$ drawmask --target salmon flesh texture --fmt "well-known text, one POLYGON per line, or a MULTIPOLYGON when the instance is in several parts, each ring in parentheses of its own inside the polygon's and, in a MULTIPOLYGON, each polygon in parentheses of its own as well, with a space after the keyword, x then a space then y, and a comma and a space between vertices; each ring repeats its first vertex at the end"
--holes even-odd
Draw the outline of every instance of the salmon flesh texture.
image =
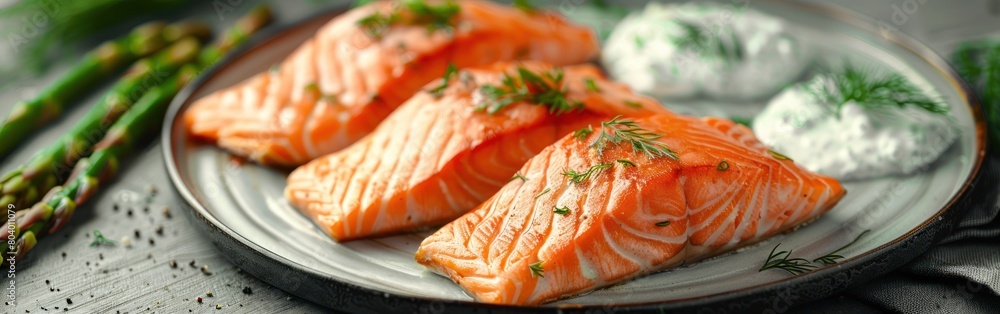
POLYGON ((296 166, 346 147, 368 134, 397 107, 428 83, 441 77, 451 62, 461 68, 514 60, 538 60, 560 65, 583 63, 596 57, 599 47, 593 31, 586 27, 570 23, 555 13, 546 11, 528 12, 487 1, 459 1, 460 11, 454 19, 454 30, 429 31, 427 25, 393 24, 378 38, 372 37, 358 22, 376 13, 387 15, 398 7, 396 2, 378 1, 351 10, 330 21, 279 65, 231 87, 215 92, 196 101, 185 113, 185 125, 193 137, 213 142, 237 155, 268 165, 296 166))
POLYGON ((313 220, 332 237, 341 241, 388 234, 447 223, 479 205, 503 186, 527 160, 563 136, 589 124, 608 119, 617 115, 646 116, 668 111, 653 100, 632 93, 626 86, 606 80, 599 69, 591 65, 570 66, 562 70, 537 62, 501 64, 461 71, 440 97, 421 91, 387 118, 371 135, 342 151, 319 158, 297 169, 289 176, 285 194, 292 204, 313 220), (483 85, 500 86, 505 75, 516 75, 518 67, 536 73, 563 72, 562 87, 568 100, 582 103, 582 109, 560 114, 550 113, 548 107, 526 101, 516 102, 494 113, 481 110, 483 85))
POLYGON ((809 221, 829 210, 846 194, 838 180, 808 172, 791 161, 771 152, 754 137, 750 129, 725 119, 711 118, 702 119, 677 115, 658 115, 635 120, 642 128, 664 136, 658 140, 677 153, 678 159, 637 154, 627 143, 609 148, 599 155, 591 145, 605 128, 599 128, 585 140, 566 136, 531 159, 519 171, 528 179, 509 182, 496 194, 472 211, 442 228, 422 243, 415 257, 418 262, 450 278, 479 300, 490 303, 525 305, 542 303, 622 282, 639 276, 701 259, 761 240, 809 221), (574 183, 564 173, 569 169, 583 170, 603 162, 614 165, 580 183, 574 183), (618 160, 632 161, 636 166, 628 166, 618 160))

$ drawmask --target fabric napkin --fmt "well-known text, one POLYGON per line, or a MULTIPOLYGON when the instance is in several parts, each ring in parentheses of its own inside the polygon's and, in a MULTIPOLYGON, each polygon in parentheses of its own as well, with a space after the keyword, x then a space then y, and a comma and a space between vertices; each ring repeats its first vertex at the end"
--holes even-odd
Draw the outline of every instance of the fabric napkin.
POLYGON ((886 312, 917 313, 1000 313, 1000 195, 1000 157, 993 153, 985 160, 981 179, 969 196, 967 215, 961 220, 951 234, 924 254, 893 272, 849 290, 842 294, 796 307, 790 312, 797 313, 863 313, 886 312))

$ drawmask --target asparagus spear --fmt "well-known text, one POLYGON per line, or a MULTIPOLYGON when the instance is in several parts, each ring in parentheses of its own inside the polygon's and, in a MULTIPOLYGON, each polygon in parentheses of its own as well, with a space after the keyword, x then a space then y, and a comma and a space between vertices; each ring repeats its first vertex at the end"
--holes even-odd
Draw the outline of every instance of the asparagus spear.
POLYGON ((16 215, 15 244, 16 258, 19 259, 34 247, 39 236, 57 231, 68 221, 77 206, 87 201, 97 190, 101 182, 108 180, 117 173, 122 159, 147 137, 156 133, 162 123, 168 104, 178 91, 198 73, 201 68, 211 65, 223 54, 242 43, 253 33, 269 22, 271 17, 269 9, 264 5, 253 10, 242 18, 217 41, 215 45, 202 50, 200 57, 200 66, 186 65, 174 76, 165 83, 150 90, 119 120, 114 124, 106 137, 96 145, 94 154, 82 160, 77 164, 69 181, 61 187, 56 187, 49 191, 42 202, 34 205, 30 209, 18 211, 16 215))
POLYGON ((198 40, 189 37, 180 41, 151 57, 136 63, 125 75, 74 127, 69 133, 35 155, 29 162, 3 177, 0 183, 0 205, 12 204, 17 208, 23 208, 37 202, 44 192, 63 182, 78 159, 85 156, 90 150, 92 145, 101 139, 108 128, 115 121, 148 89, 174 72, 183 65, 195 59, 200 50, 198 40))
POLYGON ((138 59, 148 56, 161 50, 166 46, 182 38, 192 36, 203 38, 210 36, 212 30, 206 25, 199 22, 183 22, 167 25, 162 22, 152 22, 137 27, 124 37, 104 43, 84 56, 82 60, 32 99, 17 103, 6 121, 0 128, 0 159, 36 129, 58 116, 76 99, 138 59))
POLYGON ((18 259, 33 248, 39 236, 53 232, 61 228, 70 218, 78 204, 85 202, 95 193, 100 182, 112 177, 118 171, 121 159, 152 132, 162 122, 168 103, 184 85, 198 73, 198 67, 189 64, 185 66, 176 74, 164 83, 151 89, 128 111, 112 127, 105 138, 95 146, 94 154, 78 162, 67 184, 55 187, 45 196, 45 201, 36 204, 29 209, 18 211, 15 216, 16 231, 15 252, 18 259))

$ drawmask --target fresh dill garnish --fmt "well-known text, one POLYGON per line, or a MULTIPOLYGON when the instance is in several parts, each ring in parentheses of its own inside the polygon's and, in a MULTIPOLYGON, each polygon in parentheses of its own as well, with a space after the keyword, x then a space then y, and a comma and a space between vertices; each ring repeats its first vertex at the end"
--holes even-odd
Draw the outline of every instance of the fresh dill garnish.
POLYGON ((748 127, 752 127, 753 119, 751 118, 742 117, 738 116, 731 116, 729 119, 734 122, 734 123, 743 125, 748 127))
POLYGON ((759 270, 760 271, 775 268, 784 270, 794 275, 801 274, 817 268, 815 265, 810 264, 809 260, 801 258, 790 258, 791 251, 783 251, 775 252, 780 245, 780 243, 772 249, 772 250, 764 264, 759 270))
POLYGON ((484 85, 479 88, 484 98, 477 109, 493 114, 516 102, 525 101, 548 107, 550 113, 557 115, 581 109, 583 108, 583 103, 576 101, 569 101, 566 96, 567 91, 562 87, 564 75, 561 69, 554 69, 540 73, 536 73, 520 66, 517 70, 518 79, 506 73, 502 81, 502 86, 484 85))
POLYGON ((586 139, 589 135, 593 133, 593 131, 592 126, 589 125, 585 128, 583 128, 578 130, 574 132, 572 136, 576 138, 581 141, 586 139))
POLYGON ((304 89, 307 91, 318 91, 319 89, 317 84, 315 83, 310 83, 306 85, 304 89))
POLYGON ((624 104, 627 106, 634 108, 642 108, 642 104, 637 102, 631 101, 624 101, 624 104))
POLYGON ((627 143, 631 144, 634 153, 644 153, 651 158, 664 157, 669 157, 676 160, 678 157, 676 153, 668 148, 666 144, 656 140, 664 135, 651 132, 638 126, 638 124, 631 120, 621 119, 621 116, 617 116, 611 120, 602 123, 603 128, 597 138, 591 145, 598 153, 602 153, 607 148, 609 143, 616 145, 627 143))
POLYGON ((987 123, 989 136, 993 144, 993 150, 1000 146, 1000 41, 993 39, 965 42, 960 44, 952 56, 952 62, 961 76, 967 81, 974 92, 978 97, 981 103, 987 123))
POLYGON ((116 242, 112 240, 106 238, 99 230, 95 229, 93 231, 94 238, 93 242, 90 243, 90 246, 95 247, 103 245, 110 245, 112 246, 116 244, 116 242))
POLYGON ((676 20, 674 21, 682 30, 682 34, 671 38, 673 43, 679 48, 688 50, 703 55, 718 57, 724 60, 742 60, 744 56, 741 43, 735 33, 730 30, 728 40, 724 40, 721 34, 712 34, 708 29, 689 21, 676 20))
POLYGON ((894 72, 880 75, 848 64, 838 73, 829 73, 821 74, 819 83, 806 85, 806 90, 819 101, 833 106, 832 111, 839 117, 844 106, 848 103, 853 102, 864 109, 903 108, 907 106, 914 106, 935 114, 946 114, 950 109, 939 101, 928 96, 920 89, 914 85, 902 75, 894 72))
POLYGON ((729 169, 729 163, 725 160, 723 160, 718 164, 717 169, 717 170, 721 171, 725 171, 729 169))
POLYGON ((507 181, 509 182, 513 181, 517 179, 519 179, 523 181, 521 182, 525 182, 529 180, 523 175, 519 172, 517 172, 507 181))
POLYGON ((590 78, 586 78, 584 81, 586 86, 586 90, 588 91, 595 92, 600 92, 600 88, 596 85, 596 81, 590 78))
POLYGON ((610 163, 600 163, 590 167, 586 170, 582 172, 579 172, 573 169, 569 169, 565 170, 562 174, 567 177, 569 177, 571 182, 579 184, 589 179, 593 176, 595 176, 599 174, 605 170, 614 166, 610 163))
POLYGON ((532 4, 531 4, 529 0, 514 0, 513 5, 514 7, 523 11, 527 13, 533 13, 537 11, 537 7, 532 4))
POLYGON ((545 189, 536 195, 535 194, 534 199, 537 199, 546 194, 550 192, 551 191, 550 188, 545 188, 545 189))
POLYGON ((633 162, 629 160, 625 159, 618 159, 615 161, 623 166, 621 167, 636 167, 636 164, 633 162))
POLYGON ((454 30, 454 19, 462 9, 455 1, 447 1, 437 5, 431 5, 422 0, 404 0, 389 13, 376 12, 358 20, 357 24, 365 34, 375 39, 381 39, 384 34, 391 26, 399 24, 412 25, 426 25, 428 32, 433 32, 439 30, 450 31, 454 30))
POLYGON ((633 39, 634 39, 635 44, 638 49, 642 49, 644 48, 646 43, 646 39, 638 35, 635 35, 633 39))
POLYGON ((843 259, 844 256, 837 254, 840 252, 850 246, 854 244, 867 233, 871 230, 865 230, 857 236, 854 240, 832 252, 820 257, 813 260, 814 263, 821 263, 824 265, 829 265, 836 264, 838 259, 843 259))
POLYGON ((458 72, 457 66, 453 63, 449 63, 442 79, 441 85, 438 86, 428 91, 430 93, 434 95, 435 97, 440 98, 443 94, 444 90, 448 87, 449 82, 454 75, 458 72))
POLYGON ((544 262, 540 261, 533 264, 529 265, 529 269, 533 278, 538 277, 544 277, 544 272, 543 263, 544 262))
POLYGON ((768 153, 773 157, 779 160, 784 160, 791 161, 793 160, 789 157, 776 151, 772 150, 768 150, 768 153))
POLYGON ((562 207, 554 207, 553 212, 557 214, 563 215, 567 215, 570 211, 570 210, 567 205, 562 207))
POLYGON ((655 225, 659 227, 662 227, 669 226, 671 222, 669 221, 660 221, 662 222, 657 222, 655 225))

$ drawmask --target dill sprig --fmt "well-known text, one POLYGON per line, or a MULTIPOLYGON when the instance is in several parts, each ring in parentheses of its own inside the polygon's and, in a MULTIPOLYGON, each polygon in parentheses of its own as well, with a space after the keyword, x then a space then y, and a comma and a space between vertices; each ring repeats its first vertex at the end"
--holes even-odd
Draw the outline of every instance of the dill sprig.
POLYGON ((539 73, 535 73, 521 66, 517 70, 517 78, 505 73, 501 86, 489 85, 484 85, 479 88, 484 98, 476 110, 484 110, 489 113, 493 114, 514 103, 524 101, 548 107, 549 113, 557 115, 582 109, 584 105, 580 102, 567 100, 566 91, 563 87, 564 74, 561 69, 553 69, 539 73))
POLYGON ((865 230, 857 236, 854 240, 832 252, 820 257, 813 260, 814 263, 821 263, 824 265, 829 265, 836 264, 838 259, 842 259, 845 257, 839 254, 839 252, 854 244, 871 230, 865 230))
POLYGON ((651 158, 665 157, 669 157, 673 159, 678 159, 677 153, 669 149, 665 143, 657 141, 663 134, 654 133, 642 128, 632 120, 620 119, 622 116, 617 116, 611 120, 606 122, 602 122, 603 129, 595 140, 591 145, 598 153, 602 153, 607 148, 609 143, 615 145, 619 145, 623 143, 630 143, 635 154, 644 153, 651 158))
POLYGON ((534 200, 535 198, 536 200, 542 196, 550 192, 552 190, 549 188, 545 188, 544 190, 534 196, 534 200))
POLYGON ((698 53, 704 56, 718 57, 724 60, 734 60, 738 61, 744 59, 744 52, 740 41, 734 32, 730 31, 727 39, 723 38, 722 34, 712 34, 710 30, 705 27, 692 22, 680 20, 672 21, 682 29, 682 34, 671 37, 671 41, 679 48, 698 53))
POLYGON ((762 271, 774 268, 784 270, 794 275, 802 274, 818 267, 809 263, 811 261, 801 258, 790 258, 791 251, 781 251, 775 252, 780 245, 780 243, 772 249, 772 250, 764 264, 758 271, 762 271))
POLYGON ((95 247, 103 245, 110 245, 112 246, 116 244, 116 242, 112 240, 106 238, 99 230, 95 229, 93 232, 94 238, 93 242, 90 243, 90 246, 95 247))
POLYGON ((544 262, 540 261, 533 264, 529 265, 529 269, 533 278, 538 277, 544 277, 544 270, 543 263, 544 262))
POLYGON ((628 167, 636 167, 637 165, 633 162, 629 160, 625 159, 617 159, 616 162, 622 165, 623 168, 628 167))
POLYGON ((952 55, 952 61, 958 72, 970 85, 973 91, 980 100, 986 118, 993 149, 1000 147, 1000 41, 994 40, 980 40, 962 43, 952 55))
POLYGON ((573 169, 564 170, 563 175, 570 178, 570 181, 578 184, 590 179, 591 177, 599 174, 605 170, 614 166, 610 163, 600 163, 590 167, 586 170, 582 172, 579 172, 573 169))
POLYGON ((661 221, 654 224, 658 227, 664 227, 669 226, 671 222, 669 221, 661 221))
POLYGON ((576 131, 571 135, 581 141, 586 139, 589 135, 593 133, 593 131, 592 126, 589 125, 585 128, 583 128, 576 131))
POLYGON ((357 24, 365 34, 375 39, 381 39, 385 32, 394 25, 426 25, 428 32, 432 33, 437 30, 454 31, 454 19, 462 9, 455 1, 447 1, 437 5, 431 5, 422 0, 404 0, 389 13, 377 12, 358 20, 357 24))
POLYGON ((832 265, 837 263, 839 259, 845 258, 838 253, 854 244, 861 238, 871 230, 865 230, 857 236, 854 240, 832 252, 812 260, 811 264, 809 260, 801 258, 791 258, 791 251, 783 251, 775 252, 780 245, 780 243, 773 248, 764 264, 758 271, 763 271, 769 269, 782 269, 794 275, 801 274, 820 267, 812 263, 817 263, 824 265, 832 265))
POLYGON ((776 159, 781 160, 787 161, 791 161, 793 160, 789 157, 783 154, 773 150, 768 150, 768 153, 773 157, 776 159))
POLYGON ((586 78, 584 81, 586 86, 586 90, 589 91, 594 92, 598 92, 602 91, 600 89, 596 84, 595 80, 590 78, 586 78))
POLYGON ((847 63, 839 73, 828 73, 821 75, 827 81, 807 86, 807 91, 816 97, 819 101, 833 106, 833 112, 839 117, 843 107, 846 103, 853 102, 864 109, 901 108, 908 106, 914 106, 935 114, 945 114, 949 112, 949 108, 936 99, 930 97, 899 73, 892 72, 880 75, 868 70, 861 69, 847 63))
POLYGON ((513 5, 516 8, 528 13, 533 13, 535 12, 539 9, 528 0, 514 0, 513 5))
POLYGON ((444 91, 448 86, 449 82, 454 75, 458 72, 457 66, 453 63, 449 63, 443 77, 440 85, 428 91, 428 92, 438 98, 442 97, 444 91))
POLYGON ((567 206, 563 206, 561 207, 554 207, 553 210, 554 213, 562 215, 567 215, 570 211, 569 207, 567 206))
POLYGON ((509 182, 519 179, 523 181, 521 182, 527 182, 528 180, 528 178, 527 178, 519 172, 515 173, 508 181, 509 182))

